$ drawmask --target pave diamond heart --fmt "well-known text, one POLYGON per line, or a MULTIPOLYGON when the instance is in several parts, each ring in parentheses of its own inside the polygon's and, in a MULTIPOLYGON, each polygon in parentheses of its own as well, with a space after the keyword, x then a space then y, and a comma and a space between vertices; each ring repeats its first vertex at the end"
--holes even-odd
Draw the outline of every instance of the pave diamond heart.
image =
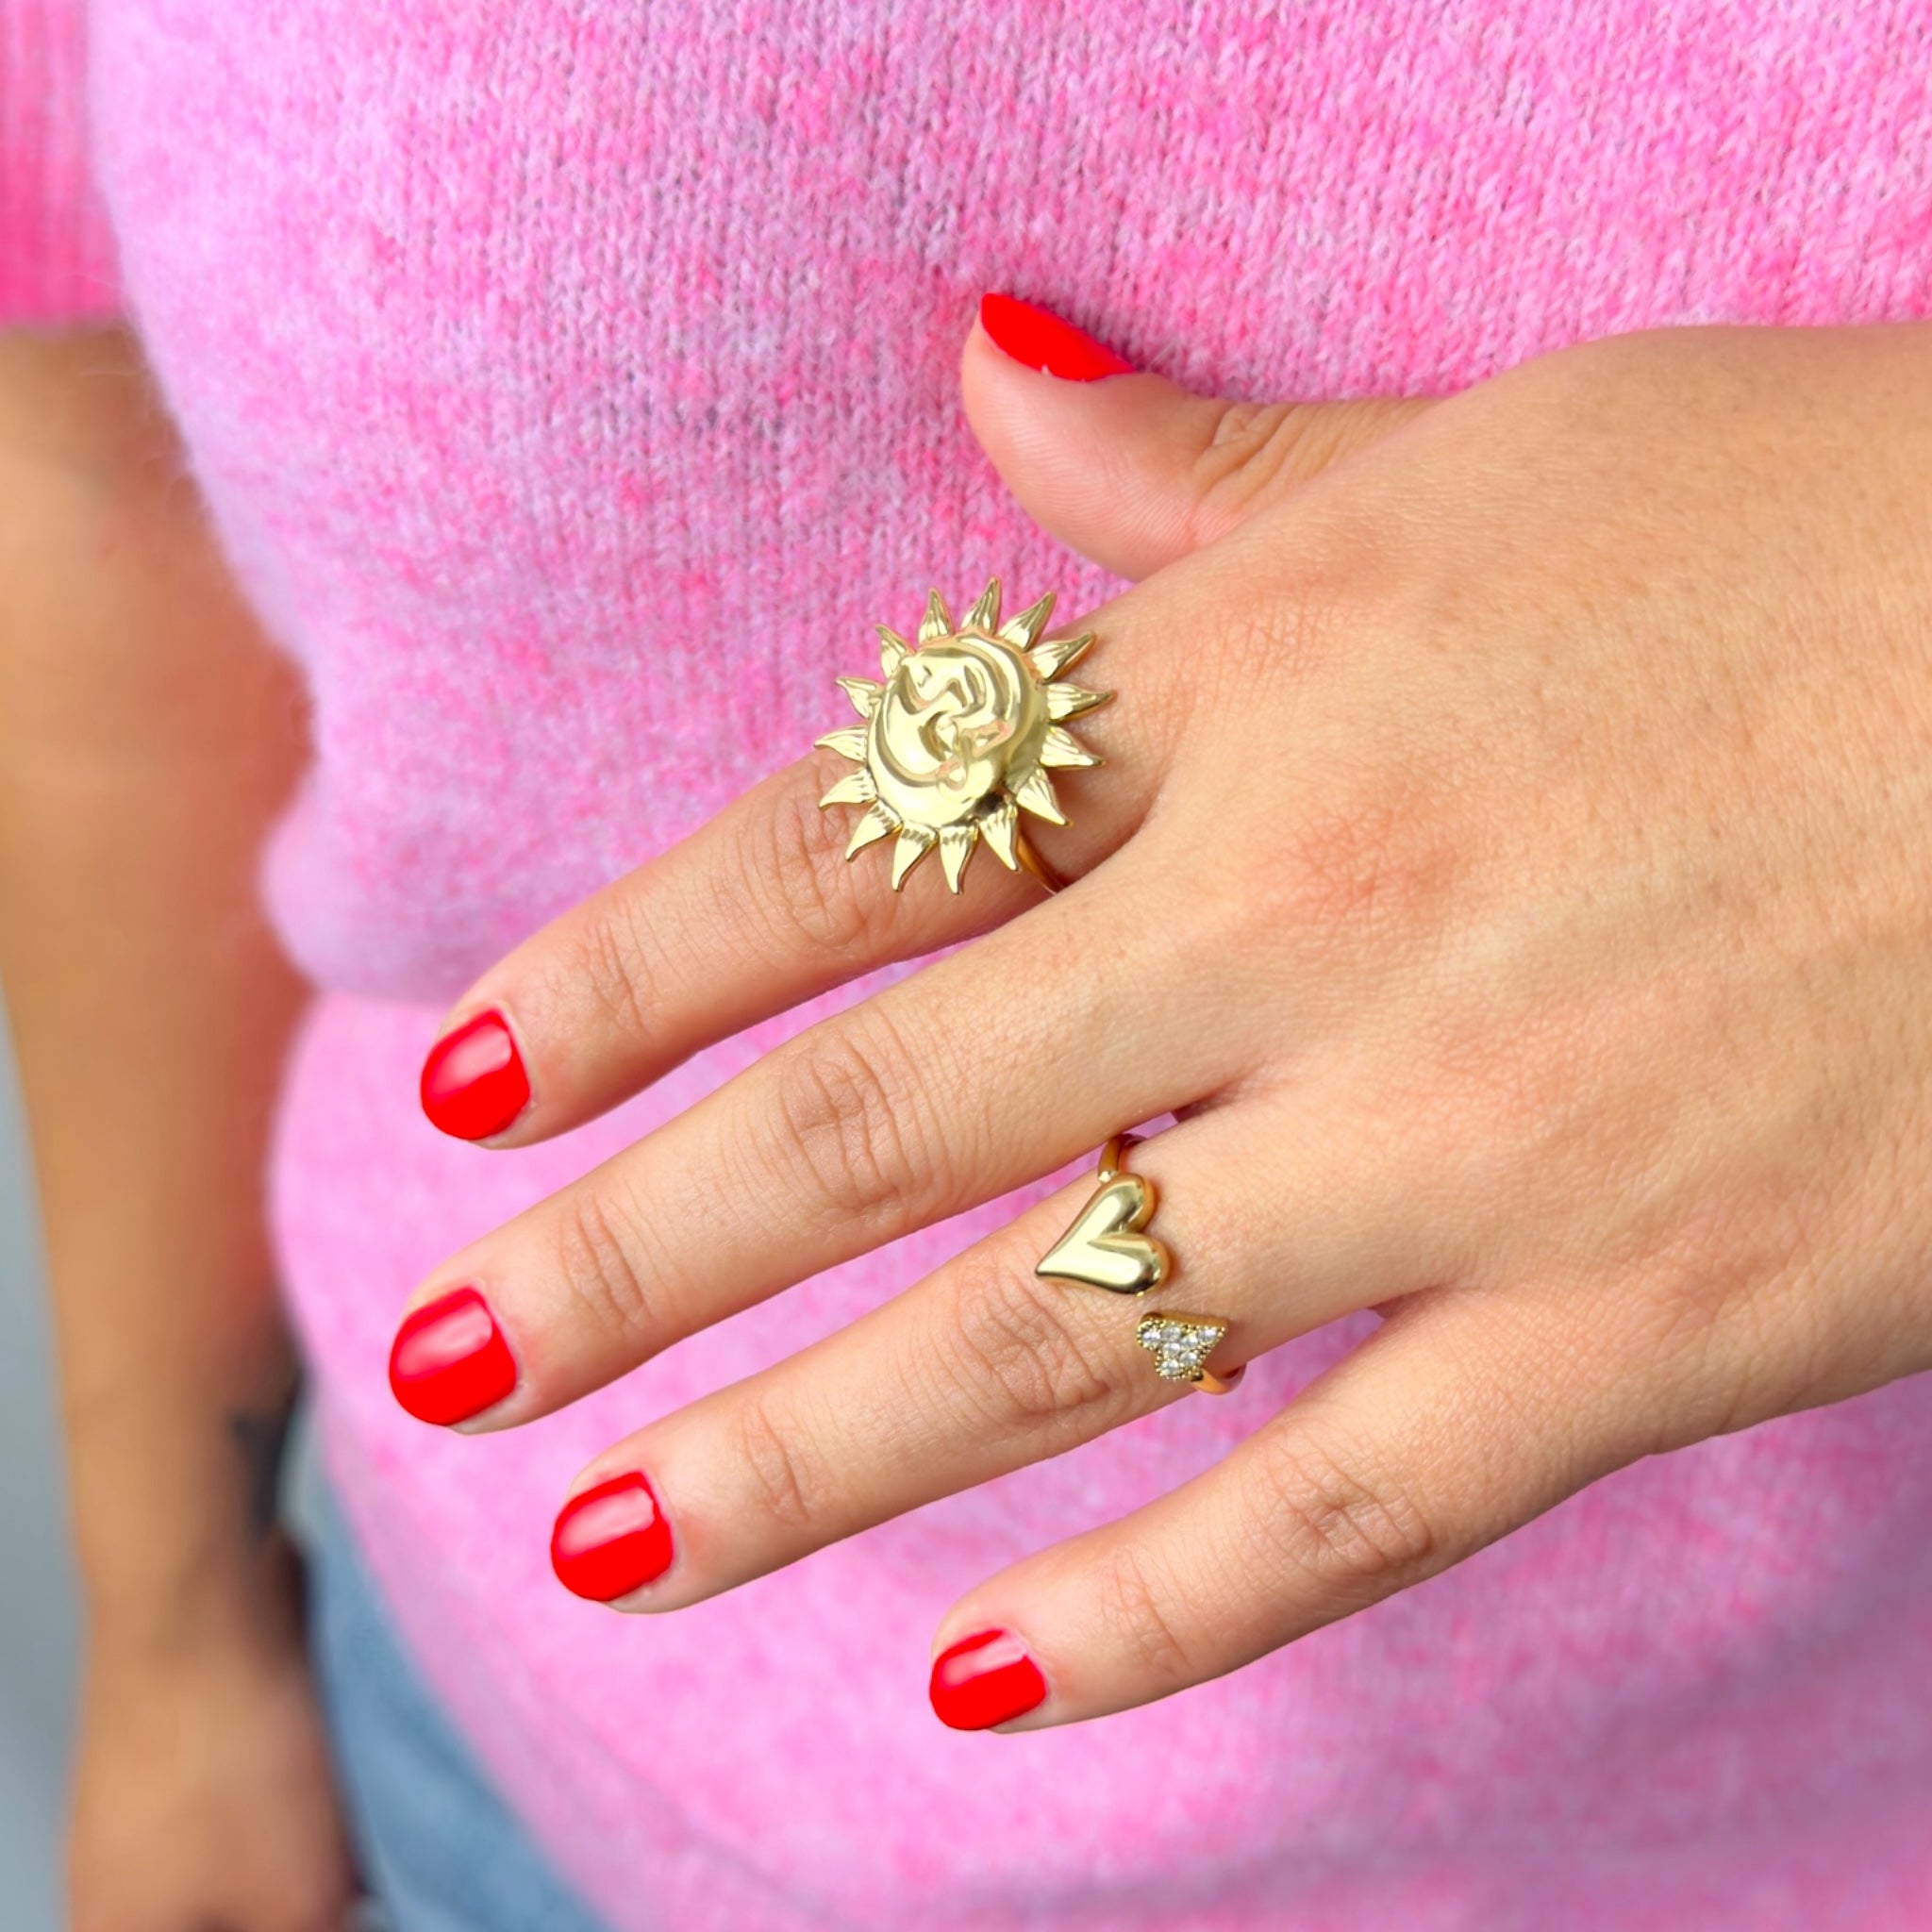
POLYGON ((1203 1379, 1208 1358, 1228 1329, 1225 1323, 1197 1320, 1168 1314, 1150 1314, 1141 1319, 1136 1331, 1140 1344, 1155 1356, 1156 1374, 1166 1379, 1197 1383, 1203 1379))

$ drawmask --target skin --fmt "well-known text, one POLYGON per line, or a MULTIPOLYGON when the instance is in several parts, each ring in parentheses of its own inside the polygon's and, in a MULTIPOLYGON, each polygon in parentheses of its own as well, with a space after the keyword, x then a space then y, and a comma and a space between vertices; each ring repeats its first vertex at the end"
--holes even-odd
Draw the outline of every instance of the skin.
MULTIPOLYGON (((874 964, 979 933, 980 942, 780 1053, 600 1174, 441 1268, 419 1296, 477 1279, 512 1334, 525 1381, 485 1427, 524 1422, 808 1271, 1093 1148, 1119 1125, 1180 1106, 1183 1125, 1139 1151, 1194 1307, 1235 1317, 1222 1367, 1363 1305, 1388 1317, 1374 1339, 1204 1478, 978 1586, 934 1640, 1004 1624, 1041 1661, 1051 1695, 1020 1727, 1093 1716, 1210 1676, 1436 1571, 1620 1462, 1915 1373, 1932 1354, 1925 888, 1932 337, 1899 330, 1677 333, 1572 351, 1440 405, 1226 407, 1141 376, 1075 387, 1019 369, 975 334, 963 367, 971 420, 1023 504, 1052 531, 1143 586, 1098 612, 1091 681, 1123 695, 1079 727, 1109 765, 1062 785, 1074 824, 1037 836, 1074 888, 1051 903, 981 858, 958 901, 927 865, 899 899, 841 855, 850 815, 814 809, 839 761, 808 758, 492 969, 451 1017, 503 1004, 533 1071, 535 1101, 503 1143, 540 1140, 611 1105, 703 1043, 874 964), (734 1197, 788 1224, 785 1254, 716 1211, 734 1197)), ((91 1630, 72 1862, 78 1932, 250 1932, 336 1924, 351 1879, 294 1621, 287 1548, 259 1526, 260 1457, 291 1376, 257 1205, 266 1097, 303 994, 251 908, 252 852, 302 754, 291 692, 225 581, 129 343, 0 343, 0 952, 47 1214, 91 1630)), ((617 1443, 577 1480, 647 1469, 676 1522, 678 1562, 627 1607, 675 1609, 924 1500, 1074 1444, 1173 1398, 1130 1341, 1132 1308, 1032 1280, 1084 1184, 800 1357, 617 1443)))
MULTIPOLYGON (((841 761, 821 754, 770 779, 690 840, 562 918, 486 974, 450 1018, 499 1008, 519 1038, 535 1098, 499 1145, 529 1144, 607 1108, 707 1042, 884 961, 976 941, 805 1034, 581 1181, 449 1259, 414 1300, 474 1282, 487 1294, 520 1362, 520 1386, 467 1429, 516 1427, 798 1279, 1078 1158, 1121 1127, 1174 1109, 1181 1124, 1140 1151, 1192 1308, 1232 1318, 1221 1369, 1365 1307, 1384 1317, 1373 1337, 1208 1472, 1147 1508, 1038 1554, 974 1588, 935 1632, 934 1650, 992 1625, 1018 1635, 1050 1687, 1021 1730, 1100 1716, 1210 1678, 1431 1575, 1630 1460, 1865 1391, 1932 1365, 1932 330, 1904 326, 1834 331, 1684 330, 1615 340, 1545 358, 1439 404, 1249 407, 1193 397, 1146 375, 1075 386, 1019 367, 975 332, 964 354, 968 415, 1018 500, 1049 530, 1139 585, 1080 623, 1103 640, 1081 672, 1122 697, 1079 727, 1108 769, 1063 784, 1073 826, 1035 836, 1071 889, 1054 899, 983 864, 956 901, 929 867, 895 900, 876 865, 841 863, 851 815, 814 808, 841 761)), ((678 1540, 673 1568, 620 1607, 674 1611, 930 1500, 1080 1443, 1186 1393, 1155 1379, 1119 1301, 1037 1283, 1030 1269, 1087 1195, 1083 1181, 814 1348, 614 1443, 574 1486, 647 1472, 678 1540)))
POLYGON ((135 347, 123 334, 0 339, 0 967, 31 1130, 59 1344, 74 1525, 86 1605, 85 1684, 69 1845, 72 1924, 81 1932, 315 1932, 340 1924, 354 1880, 302 1644, 295 1560, 274 1518, 275 1460, 295 1376, 260 1212, 263 1143, 284 1047, 307 993, 269 936, 252 890, 258 844, 304 754, 298 694, 230 586, 135 347))

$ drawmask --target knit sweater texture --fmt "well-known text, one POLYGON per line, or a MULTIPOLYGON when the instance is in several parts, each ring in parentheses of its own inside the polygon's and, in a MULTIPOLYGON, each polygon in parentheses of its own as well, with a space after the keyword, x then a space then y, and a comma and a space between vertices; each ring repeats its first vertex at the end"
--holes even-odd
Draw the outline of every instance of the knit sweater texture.
POLYGON ((0 0, 0 305, 22 322, 126 313, 142 335, 235 571, 311 690, 316 761, 263 874, 277 925, 324 994, 289 1073, 270 1184, 287 1287, 315 1371, 328 1466, 415 1657, 541 1843, 619 1931, 1528 1932, 1531 1927, 1919 1928, 1932 1923, 1932 1381, 1922 1378, 1628 1469, 1448 1574, 1220 1682, 1107 1722, 1019 1739, 949 1735, 924 1704, 928 1636, 955 1595, 1004 1562, 1135 1507, 1207 1466, 1366 1330, 1344 1322, 1257 1364, 1238 1402, 1191 1402, 673 1617, 625 1620, 567 1597, 548 1574, 544 1538, 569 1476, 608 1441, 838 1326, 1012 1211, 1000 1204, 817 1279, 526 1430, 468 1441, 411 1423, 386 1392, 384 1356, 403 1297, 438 1259, 683 1108, 799 1024, 798 1014, 704 1055, 617 1114, 545 1148, 492 1155, 441 1140, 417 1113, 412 1083, 442 1001, 542 921, 684 833, 840 719, 834 675, 866 669, 873 621, 911 622, 932 583, 958 597, 997 570, 1023 599, 1057 586, 1074 612, 1112 587, 1027 525, 962 424, 954 372, 978 293, 996 287, 1051 306, 1182 383, 1254 398, 1444 391, 1578 339, 1664 324, 1853 324, 1932 310, 1932 10, 1921 0, 0 0))

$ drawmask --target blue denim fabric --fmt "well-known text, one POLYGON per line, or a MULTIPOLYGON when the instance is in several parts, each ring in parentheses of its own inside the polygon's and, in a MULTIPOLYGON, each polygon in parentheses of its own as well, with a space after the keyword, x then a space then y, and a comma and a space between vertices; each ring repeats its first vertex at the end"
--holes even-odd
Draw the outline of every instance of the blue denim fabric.
POLYGON ((376 1909, 372 1921, 395 1932, 608 1932, 557 1875, 483 1774, 406 1657, 334 1500, 325 1493, 311 1500, 306 1538, 309 1563, 310 1639, 341 1786, 376 1909))

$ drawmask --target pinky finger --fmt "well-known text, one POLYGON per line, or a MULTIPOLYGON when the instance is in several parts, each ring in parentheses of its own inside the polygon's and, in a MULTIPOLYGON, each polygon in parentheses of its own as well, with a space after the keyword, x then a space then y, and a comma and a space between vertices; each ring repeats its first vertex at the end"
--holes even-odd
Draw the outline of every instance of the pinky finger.
POLYGON ((947 1615, 935 1644, 931 1696, 937 1715, 958 1729, 1035 1729, 1092 1718, 1152 1701, 1239 1668, 1297 1638, 1441 1572, 1657 1444, 1658 1407, 1630 1377, 1604 1373, 1601 1351, 1579 1348, 1576 1333, 1553 1334, 1562 1311, 1486 1295, 1438 1292, 1401 1306, 1383 1327, 1213 1469, 1130 1516, 1041 1553, 981 1585, 947 1615))

